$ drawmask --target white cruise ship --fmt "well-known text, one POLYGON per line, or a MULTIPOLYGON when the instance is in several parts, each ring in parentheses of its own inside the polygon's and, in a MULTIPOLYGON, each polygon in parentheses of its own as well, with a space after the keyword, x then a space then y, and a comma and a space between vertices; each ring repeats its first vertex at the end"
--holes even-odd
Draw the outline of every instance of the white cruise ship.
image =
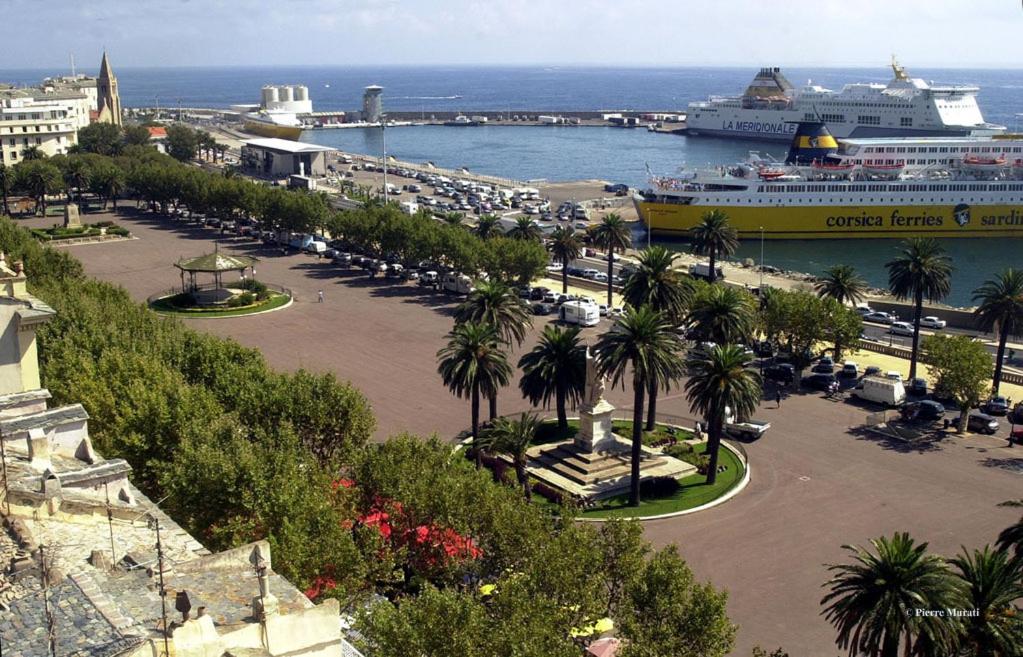
POLYGON ((743 95, 738 97, 713 97, 708 101, 689 103, 686 134, 787 141, 792 139, 799 121, 824 121, 834 137, 941 136, 991 135, 1005 132, 1005 127, 985 122, 976 99, 980 87, 964 85, 936 86, 918 78, 912 78, 893 60, 893 79, 886 85, 867 83, 847 84, 838 92, 810 83, 797 90, 776 67, 761 69, 743 95))

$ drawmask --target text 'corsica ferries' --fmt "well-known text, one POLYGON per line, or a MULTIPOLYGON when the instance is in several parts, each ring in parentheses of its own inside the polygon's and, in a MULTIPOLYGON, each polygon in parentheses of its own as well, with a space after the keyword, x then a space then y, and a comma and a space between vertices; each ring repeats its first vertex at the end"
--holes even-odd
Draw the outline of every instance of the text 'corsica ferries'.
POLYGON ((976 99, 979 87, 963 85, 934 85, 918 78, 912 78, 893 60, 894 78, 886 85, 871 83, 847 84, 838 92, 810 83, 800 89, 794 88, 777 67, 761 69, 743 95, 738 97, 712 97, 709 101, 689 103, 687 117, 687 134, 787 141, 793 136, 797 122, 821 120, 827 123, 833 135, 840 137, 991 135, 1005 131, 1004 126, 985 123, 976 99))
POLYGON ((745 163, 704 170, 683 170, 675 177, 651 177, 652 188, 633 196, 641 220, 654 232, 686 233, 710 210, 722 210, 742 237, 763 237, 772 239, 902 238, 913 236, 950 237, 1023 237, 1023 135, 998 135, 990 137, 932 137, 835 140, 822 122, 801 122, 785 162, 768 160, 753 152, 745 163))

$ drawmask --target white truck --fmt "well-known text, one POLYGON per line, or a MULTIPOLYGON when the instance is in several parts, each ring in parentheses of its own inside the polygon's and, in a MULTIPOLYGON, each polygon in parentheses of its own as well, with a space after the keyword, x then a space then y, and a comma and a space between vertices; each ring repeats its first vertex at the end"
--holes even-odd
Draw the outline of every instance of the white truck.
MULTIPOLYGON (((690 275, 700 278, 709 279, 710 275, 710 266, 709 262, 700 262, 691 265, 689 269, 690 275)), ((715 265, 716 275, 716 279, 724 279, 724 273, 722 267, 719 265, 715 265)))
POLYGON ((418 203, 411 201, 404 201, 400 203, 400 208, 403 213, 409 216, 415 215, 419 211, 419 207, 418 203))
POLYGON ((852 390, 851 396, 887 407, 897 407, 903 405, 906 400, 906 394, 903 382, 899 379, 895 379, 879 376, 871 376, 863 378, 859 384, 852 390))
POLYGON ((473 291, 472 280, 466 275, 456 272, 449 272, 442 276, 440 282, 440 289, 445 292, 453 294, 466 295, 473 291))
POLYGON ((737 421, 730 408, 726 407, 725 422, 725 432, 731 436, 747 440, 751 440, 759 438, 764 435, 771 426, 769 422, 755 420, 751 419, 744 421, 737 421))
POLYGON ((593 303, 575 300, 577 301, 567 301, 560 306, 559 311, 559 319, 568 324, 575 324, 586 327, 598 325, 600 319, 599 306, 593 303))

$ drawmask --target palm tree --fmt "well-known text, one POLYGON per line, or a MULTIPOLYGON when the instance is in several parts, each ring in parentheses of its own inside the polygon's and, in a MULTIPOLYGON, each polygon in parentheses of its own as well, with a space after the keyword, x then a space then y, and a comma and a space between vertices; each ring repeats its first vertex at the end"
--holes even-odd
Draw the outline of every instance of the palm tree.
POLYGON ((495 234, 499 219, 496 215, 488 214, 480 216, 475 229, 476 235, 482 239, 486 240, 495 234))
POLYGON ((727 216, 722 210, 712 210, 703 215, 700 223, 690 229, 691 242, 695 253, 709 256, 709 280, 713 283, 716 279, 716 260, 719 255, 733 255, 739 246, 736 228, 729 225, 727 216))
MULTIPOLYGON (((496 329, 502 341, 509 345, 513 342, 517 345, 522 345, 526 331, 532 323, 532 317, 527 306, 510 287, 499 281, 493 280, 479 282, 463 303, 455 309, 455 320, 460 323, 471 322, 488 324, 496 329)), ((496 391, 489 399, 489 420, 495 419, 497 415, 497 398, 496 391)))
POLYGON ((479 416, 481 395, 489 397, 496 394, 498 389, 508 384, 511 374, 511 369, 501 345, 499 333, 495 327, 486 323, 468 322, 457 324, 448 335, 448 344, 436 353, 439 362, 438 370, 445 385, 458 397, 471 399, 471 426, 476 466, 482 465, 479 441, 479 416))
MULTIPOLYGON (((996 545, 1000 550, 1007 551, 1012 549, 1018 558, 1023 559, 1023 516, 1019 521, 1003 530, 999 535, 996 545)), ((1003 506, 1023 507, 1023 499, 1019 500, 1003 502, 998 505, 1003 506)))
POLYGON ((63 180, 59 169, 50 163, 41 161, 33 161, 21 166, 25 167, 18 174, 19 183, 35 201, 37 206, 45 217, 46 211, 46 196, 55 194, 63 188, 63 180))
POLYGON ((516 218, 515 224, 506 234, 507 237, 528 241, 531 240, 540 240, 542 233, 540 228, 534 220, 528 216, 521 216, 516 218))
POLYGON ((962 554, 950 560, 951 564, 957 568, 966 588, 966 608, 977 612, 976 616, 963 618, 963 631, 962 642, 971 654, 980 657, 995 657, 1018 654, 1023 645, 1023 609, 1014 602, 1023 598, 1023 560, 1011 557, 1007 553, 984 546, 983 550, 974 550, 972 555, 964 549, 962 554))
MULTIPOLYGON (((627 304, 637 308, 646 304, 663 313, 675 325, 680 324, 687 310, 693 290, 689 277, 685 276, 673 267, 679 254, 660 246, 654 246, 639 253, 636 269, 626 280, 623 290, 623 296, 627 304)), ((648 390, 648 405, 646 430, 653 430, 656 422, 656 405, 659 388, 655 385, 648 390)))
POLYGON ((567 401, 577 403, 584 393, 586 373, 586 362, 585 348, 579 339, 580 327, 562 328, 549 324, 544 330, 536 346, 521 357, 518 366, 524 373, 518 385, 524 396, 534 405, 542 403, 547 406, 553 396, 555 401, 559 429, 563 432, 568 430, 567 411, 567 401))
POLYGON ((999 338, 993 381, 993 393, 998 394, 1008 337, 1023 334, 1023 271, 1010 268, 999 273, 996 278, 987 280, 973 293, 973 301, 978 304, 974 313, 980 327, 984 331, 997 331, 999 338))
POLYGON ((551 253, 562 265, 562 293, 567 295, 567 281, 569 264, 581 256, 583 247, 578 235, 573 229, 559 226, 552 234, 551 253))
POLYGON ((854 555, 854 564, 829 564, 828 569, 835 574, 827 584, 831 590, 820 603, 827 606, 823 614, 838 630, 837 645, 842 648, 848 648, 850 657, 863 654, 872 657, 898 657, 901 644, 903 656, 915 655, 914 649, 922 644, 938 646, 952 644, 956 628, 950 618, 918 615, 913 612, 917 609, 938 610, 958 607, 963 597, 958 583, 941 557, 927 554, 927 543, 916 544, 907 533, 897 533, 890 539, 883 537, 870 541, 876 554, 852 545, 843 546, 854 555))
POLYGON ((694 296, 687 320, 702 339, 711 341, 717 344, 731 344, 742 343, 749 339, 753 331, 756 313, 750 295, 738 288, 730 286, 707 286, 694 296))
POLYGON ((608 213, 601 222, 591 230, 590 235, 594 244, 607 252, 607 304, 609 308, 613 306, 613 265, 615 252, 624 253, 631 245, 631 229, 621 216, 616 213, 608 213))
POLYGON ((13 176, 12 170, 8 168, 6 164, 0 162, 0 197, 2 197, 2 210, 4 216, 10 216, 9 203, 9 193, 13 176))
POLYGON ((692 412, 698 413, 706 419, 708 430, 707 452, 709 456, 709 463, 706 483, 712 485, 716 481, 718 454, 727 414, 731 413, 738 418, 747 418, 752 415, 758 404, 761 394, 761 377, 755 370, 747 369, 752 357, 737 345, 719 345, 709 350, 694 350, 685 364, 689 378, 685 385, 686 396, 692 412))
POLYGON ((480 446, 491 451, 508 455, 512 460, 518 482, 522 486, 524 495, 527 500, 531 499, 531 490, 528 474, 526 470, 527 452, 536 436, 540 421, 537 415, 532 413, 522 413, 518 419, 498 418, 483 433, 480 446))
POLYGON ((46 154, 36 146, 28 146, 22 153, 22 157, 23 161, 41 160, 46 158, 46 154))
POLYGON ((654 380, 660 384, 675 380, 681 376, 680 342, 675 335, 671 324, 663 314, 648 306, 642 306, 637 309, 629 307, 623 316, 617 320, 612 328, 598 339, 595 349, 601 374, 610 376, 613 385, 624 385, 630 370, 634 395, 631 460, 630 506, 638 506, 640 502, 640 462, 642 454, 643 406, 646 391, 654 380))
POLYGON ((814 286, 816 293, 823 298, 832 298, 842 304, 856 304, 862 301, 867 287, 867 282, 858 276, 854 267, 842 264, 833 266, 825 271, 814 286))
POLYGON ((464 214, 457 212, 446 212, 443 216, 443 221, 449 225, 461 227, 463 224, 464 214))
POLYGON ((911 238, 904 241, 900 255, 886 264, 889 274, 889 289, 899 300, 912 300, 914 304, 914 314, 911 362, 909 377, 915 379, 918 356, 919 332, 923 301, 940 301, 950 294, 952 266, 951 261, 941 246, 933 238, 911 238))

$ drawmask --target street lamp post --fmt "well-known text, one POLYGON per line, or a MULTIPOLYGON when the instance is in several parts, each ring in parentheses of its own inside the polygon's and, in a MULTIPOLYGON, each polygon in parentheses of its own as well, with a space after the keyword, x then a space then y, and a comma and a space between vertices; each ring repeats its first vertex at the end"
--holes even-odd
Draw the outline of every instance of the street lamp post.
POLYGON ((387 167, 386 144, 385 131, 386 123, 385 114, 381 114, 380 117, 381 137, 382 143, 382 160, 383 182, 383 193, 385 205, 388 200, 387 175, 387 167))
POLYGON ((763 293, 764 261, 764 230, 763 226, 759 226, 760 234, 760 270, 759 293, 761 296, 763 293))

